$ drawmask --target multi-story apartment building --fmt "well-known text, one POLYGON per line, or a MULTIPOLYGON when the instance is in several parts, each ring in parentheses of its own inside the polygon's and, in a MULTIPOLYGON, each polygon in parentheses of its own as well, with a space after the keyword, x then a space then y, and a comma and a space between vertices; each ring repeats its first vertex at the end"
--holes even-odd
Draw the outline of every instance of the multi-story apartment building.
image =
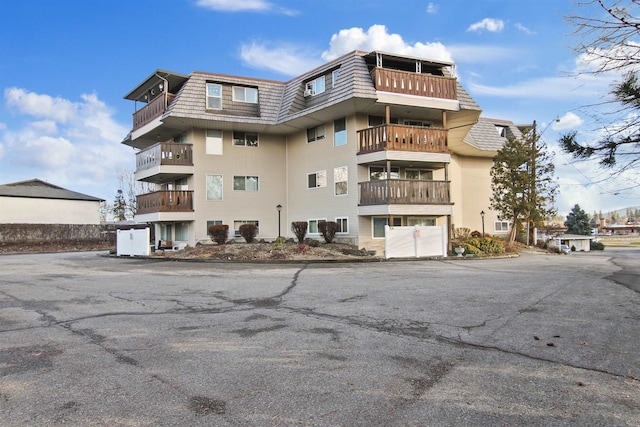
POLYGON ((195 71, 189 75, 157 70, 124 97, 136 103, 132 129, 123 143, 136 148, 136 180, 157 184, 160 190, 138 196, 136 221, 154 224, 156 237, 190 245, 210 241, 207 232, 209 224, 228 224, 232 238, 244 222, 258 225, 260 239, 275 239, 278 235, 291 236, 290 224, 294 221, 308 221, 308 235, 319 239, 318 222, 325 220, 339 223, 337 240, 372 249, 383 249, 385 226, 445 225, 450 232, 454 227, 483 228, 486 215, 488 235, 507 231, 489 207, 491 161, 508 134, 520 133, 511 122, 480 119, 481 109, 454 77, 453 63, 379 52, 354 51, 286 82, 250 78, 195 71))

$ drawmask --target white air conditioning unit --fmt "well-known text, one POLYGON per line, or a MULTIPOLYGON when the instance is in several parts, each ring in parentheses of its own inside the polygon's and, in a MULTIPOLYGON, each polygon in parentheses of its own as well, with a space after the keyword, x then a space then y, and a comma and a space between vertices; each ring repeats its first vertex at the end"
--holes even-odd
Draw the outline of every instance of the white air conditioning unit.
POLYGON ((304 92, 304 97, 308 97, 314 95, 314 91, 311 89, 306 89, 304 92))

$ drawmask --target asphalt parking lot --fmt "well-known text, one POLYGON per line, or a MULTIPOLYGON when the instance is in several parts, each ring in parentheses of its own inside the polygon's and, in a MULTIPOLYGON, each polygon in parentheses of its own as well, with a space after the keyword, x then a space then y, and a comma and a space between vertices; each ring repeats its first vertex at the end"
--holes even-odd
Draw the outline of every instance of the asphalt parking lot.
POLYGON ((604 251, 569 255, 531 254, 509 259, 270 265, 159 261, 106 257, 94 252, 0 256, 0 426, 487 426, 640 426, 640 250, 608 248, 604 251))

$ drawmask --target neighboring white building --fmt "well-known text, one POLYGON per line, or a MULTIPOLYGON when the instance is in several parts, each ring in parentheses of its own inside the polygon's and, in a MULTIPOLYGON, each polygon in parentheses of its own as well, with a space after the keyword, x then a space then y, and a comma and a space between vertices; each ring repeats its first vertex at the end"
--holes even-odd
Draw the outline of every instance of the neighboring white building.
POLYGON ((105 200, 62 188, 38 179, 0 185, 0 224, 100 224, 99 204, 105 200))
POLYGON ((590 251, 590 242, 596 237, 587 235, 564 234, 557 237, 553 241, 558 248, 561 245, 566 245, 570 248, 575 248, 576 252, 582 251, 586 252, 590 251))

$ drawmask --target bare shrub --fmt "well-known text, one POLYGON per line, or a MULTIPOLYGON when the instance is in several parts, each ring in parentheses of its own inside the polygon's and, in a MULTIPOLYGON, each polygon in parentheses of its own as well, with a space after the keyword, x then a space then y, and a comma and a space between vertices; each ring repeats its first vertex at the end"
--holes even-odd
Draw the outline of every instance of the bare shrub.
POLYGON ((298 241, 298 243, 303 243, 307 232, 308 223, 305 221, 297 221, 291 223, 291 229, 298 241))
POLYGON ((213 241, 214 241, 219 245, 224 245, 228 238, 228 232, 229 226, 224 224, 216 224, 208 227, 208 232, 213 241))
POLYGON ((322 221, 318 223, 318 228, 324 239, 326 243, 332 243, 335 236, 339 228, 338 223, 331 221, 322 221))
POLYGON ((258 227, 254 224, 244 224, 240 225, 239 230, 240 235, 244 238, 247 243, 252 243, 254 240, 258 232, 258 227))

